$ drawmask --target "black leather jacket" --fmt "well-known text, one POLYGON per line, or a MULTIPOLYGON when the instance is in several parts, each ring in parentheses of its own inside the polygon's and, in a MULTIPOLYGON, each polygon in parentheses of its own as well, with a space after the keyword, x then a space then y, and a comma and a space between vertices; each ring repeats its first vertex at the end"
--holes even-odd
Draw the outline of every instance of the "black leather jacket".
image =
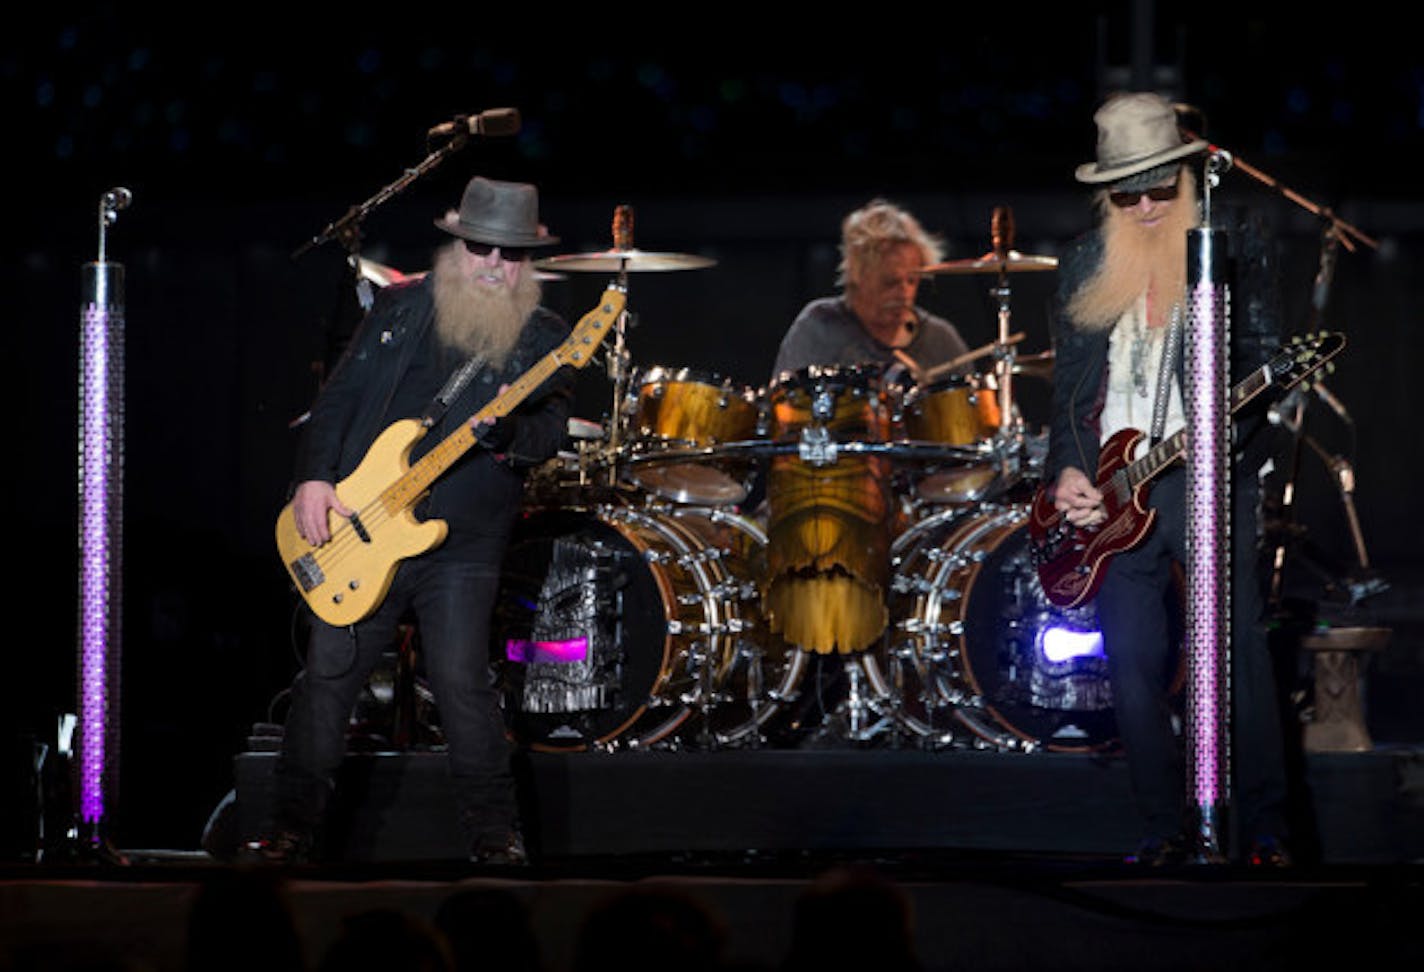
MULTIPOLYGON (((378 435, 396 419, 418 418, 428 399, 403 409, 393 404, 401 382, 416 362, 434 322, 433 281, 428 277, 383 288, 317 397, 297 448, 294 483, 315 479, 339 483, 356 469, 378 435)), ((452 540, 462 530, 484 535, 507 533, 522 499, 523 471, 554 455, 564 440, 574 383, 568 368, 562 368, 542 384, 511 414, 512 438, 500 458, 481 448, 470 449, 437 481, 429 499, 415 508, 418 517, 437 516, 450 521, 452 540)), ((506 364, 498 371, 484 366, 447 410, 445 417, 412 448, 412 462, 436 445, 483 406, 568 336, 569 328, 558 315, 539 307, 531 316, 506 364)))
MULTIPOLYGON (((1060 259, 1058 292, 1053 320, 1054 371, 1049 446, 1044 475, 1050 487, 1065 467, 1074 466, 1092 476, 1097 467, 1100 438, 1099 420, 1106 392, 1108 347, 1111 329, 1090 332, 1079 329, 1064 313, 1069 300, 1097 268, 1104 255, 1100 231, 1095 230, 1073 241, 1060 259)), ((1235 210, 1213 220, 1213 225, 1227 232, 1227 284, 1230 296, 1231 375, 1233 384, 1268 361, 1281 345, 1281 314, 1278 258, 1272 238, 1256 218, 1235 210)), ((1250 449, 1252 455, 1266 447, 1261 431, 1265 407, 1259 400, 1236 415, 1236 450, 1250 449)))

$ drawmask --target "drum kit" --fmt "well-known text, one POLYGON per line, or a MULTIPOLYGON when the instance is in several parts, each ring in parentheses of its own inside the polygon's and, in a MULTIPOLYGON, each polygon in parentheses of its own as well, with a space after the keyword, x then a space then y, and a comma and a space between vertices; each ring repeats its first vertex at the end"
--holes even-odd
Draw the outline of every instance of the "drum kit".
MULTIPOLYGON (((1001 306, 999 339, 931 370, 874 365, 812 367, 780 375, 760 389, 709 371, 667 363, 633 368, 620 320, 605 347, 613 397, 604 422, 570 421, 570 448, 529 476, 525 510, 509 546, 493 633, 511 731, 524 745, 546 751, 871 743, 1029 750, 1099 750, 1114 741, 1106 672, 1091 612, 1065 613, 1044 598, 1029 558, 1025 523, 1042 460, 1041 437, 1029 434, 1010 394, 1013 377, 1049 378, 1053 353, 1019 357, 1008 324, 1008 275, 1053 268, 1057 261, 998 247, 984 258, 928 266, 926 274, 993 275, 1001 306)), ((638 250, 631 242, 632 210, 618 207, 611 250, 538 260, 540 271, 628 274, 697 269, 714 264, 704 257, 638 250)))

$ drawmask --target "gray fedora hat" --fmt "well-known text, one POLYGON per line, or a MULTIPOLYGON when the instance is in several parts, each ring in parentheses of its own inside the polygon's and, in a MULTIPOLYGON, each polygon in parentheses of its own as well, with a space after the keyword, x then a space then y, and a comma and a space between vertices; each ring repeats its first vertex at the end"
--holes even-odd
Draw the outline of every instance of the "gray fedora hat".
POLYGON ((1205 150, 1209 144, 1203 139, 1187 139, 1180 128, 1174 106, 1162 96, 1147 92, 1113 95, 1094 114, 1097 130, 1097 160, 1078 166, 1074 174, 1078 181, 1092 184, 1111 183, 1205 150))
POLYGON ((458 212, 453 209, 434 222, 437 227, 458 237, 495 246, 537 247, 558 243, 558 238, 547 234, 540 225, 538 215, 538 193, 536 187, 529 184, 498 181, 476 176, 467 183, 458 212))

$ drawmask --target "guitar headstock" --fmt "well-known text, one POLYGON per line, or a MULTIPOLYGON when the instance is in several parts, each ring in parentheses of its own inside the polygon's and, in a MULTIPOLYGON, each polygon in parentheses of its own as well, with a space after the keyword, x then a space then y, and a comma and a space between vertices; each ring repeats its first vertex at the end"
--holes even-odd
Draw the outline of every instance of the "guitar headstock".
POLYGON ((610 285, 605 291, 596 307, 582 317, 569 336, 552 354, 562 364, 582 369, 591 361, 598 347, 626 305, 626 293, 619 287, 610 285))
POLYGON ((1338 332, 1320 332, 1315 334, 1300 335, 1291 339, 1272 360, 1269 365, 1272 380, 1284 388, 1292 388, 1303 382, 1322 367, 1333 368, 1329 363, 1346 345, 1345 335, 1338 332))

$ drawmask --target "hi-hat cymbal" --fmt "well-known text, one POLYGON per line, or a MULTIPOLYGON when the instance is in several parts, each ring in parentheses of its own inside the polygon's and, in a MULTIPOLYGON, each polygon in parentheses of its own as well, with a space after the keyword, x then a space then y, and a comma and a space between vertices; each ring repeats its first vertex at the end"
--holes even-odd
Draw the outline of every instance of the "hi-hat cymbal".
POLYGON ((1053 374, 1054 360, 1054 351, 1051 349, 1037 354, 1017 356, 1012 367, 1013 373, 1047 380, 1051 380, 1053 374))
POLYGON ((1027 255, 1015 250, 1010 250, 1002 257, 992 251, 981 257, 976 258, 943 262, 925 267, 921 271, 922 275, 956 274, 973 274, 1049 270, 1057 268, 1058 262, 1056 257, 1027 255))
POLYGON ((710 258, 686 254, 643 251, 635 248, 619 249, 615 248, 601 252, 559 255, 541 259, 535 262, 535 266, 541 269, 558 271, 629 272, 666 271, 706 268, 717 262, 710 258))

